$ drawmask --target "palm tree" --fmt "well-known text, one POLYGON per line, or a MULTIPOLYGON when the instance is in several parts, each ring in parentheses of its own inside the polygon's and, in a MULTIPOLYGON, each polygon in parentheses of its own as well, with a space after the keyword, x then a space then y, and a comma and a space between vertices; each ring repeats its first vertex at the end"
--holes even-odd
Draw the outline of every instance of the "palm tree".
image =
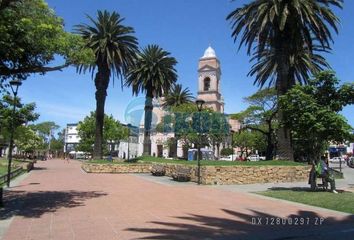
POLYGON ((182 85, 180 84, 174 84, 172 87, 170 92, 164 95, 164 100, 163 107, 168 107, 179 106, 179 105, 192 102, 194 98, 192 94, 188 88, 182 89, 182 85))
MULTIPOLYGON (((268 82, 270 86, 276 86, 278 97, 286 93, 295 83, 306 84, 310 75, 330 66, 320 54, 331 50, 332 37, 331 30, 338 32, 337 27, 339 20, 328 6, 332 5, 341 8, 343 1, 339 0, 255 0, 231 12, 227 17, 232 26, 232 36, 235 41, 240 38, 240 47, 245 44, 248 55, 252 55, 251 61, 255 62, 249 73, 250 76, 255 76, 254 84, 258 84, 261 88, 268 82)), ((280 128, 278 132, 278 153, 280 158, 293 160, 293 155, 289 131, 284 128, 280 128)), ((284 118, 281 108, 278 112, 278 119, 281 120, 284 118)))
POLYGON ((96 104, 96 122, 94 150, 93 156, 97 158, 102 158, 103 129, 104 119, 104 109, 108 86, 112 75, 122 79, 129 67, 134 61, 138 48, 137 38, 133 36, 134 31, 133 27, 129 27, 122 24, 124 19, 116 12, 109 13, 108 11, 98 11, 97 21, 89 16, 87 16, 93 25, 92 26, 85 24, 75 26, 76 33, 80 34, 86 42, 85 47, 91 49, 95 56, 94 62, 89 66, 79 66, 79 72, 84 71, 88 69, 92 74, 96 73, 94 81, 95 81, 96 93, 95 92, 96 104))
POLYGON ((168 93, 171 87, 177 81, 177 73, 175 69, 177 63, 176 58, 170 57, 170 53, 155 45, 149 45, 139 53, 135 63, 129 71, 126 80, 126 85, 132 87, 133 95, 137 95, 140 93, 146 93, 145 105, 144 132, 144 155, 151 155, 151 146, 150 133, 152 118, 152 109, 153 111, 152 99, 164 96, 164 94, 168 93))

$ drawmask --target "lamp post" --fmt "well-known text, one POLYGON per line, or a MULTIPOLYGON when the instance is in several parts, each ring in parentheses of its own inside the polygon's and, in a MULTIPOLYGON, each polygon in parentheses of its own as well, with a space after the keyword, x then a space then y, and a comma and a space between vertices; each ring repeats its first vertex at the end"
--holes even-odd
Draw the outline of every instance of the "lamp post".
POLYGON ((12 119, 10 129, 10 140, 9 145, 8 162, 8 166, 7 183, 7 187, 11 186, 10 185, 11 175, 11 165, 12 159, 13 143, 14 131, 15 125, 14 127, 15 119, 16 101, 16 99, 18 91, 19 86, 21 86, 22 82, 19 80, 13 80, 9 82, 10 84, 11 89, 14 96, 13 103, 12 119))
POLYGON ((130 161, 130 134, 131 124, 129 124, 127 125, 128 129, 128 147, 127 151, 128 153, 127 160, 130 161))
POLYGON ((234 141, 233 143, 234 130, 231 130, 231 145, 232 153, 232 157, 231 161, 234 161, 233 154, 234 156, 234 141))
MULTIPOLYGON (((197 151, 197 155, 198 177, 198 184, 199 186, 201 181, 200 176, 201 178, 200 169, 200 146, 201 138, 199 135, 197 151)), ((195 103, 196 103, 199 115, 199 130, 201 126, 201 124, 200 113, 202 109, 203 105, 205 102, 205 101, 201 99, 197 99, 195 103)), ((201 135, 201 133, 198 134, 201 135)))

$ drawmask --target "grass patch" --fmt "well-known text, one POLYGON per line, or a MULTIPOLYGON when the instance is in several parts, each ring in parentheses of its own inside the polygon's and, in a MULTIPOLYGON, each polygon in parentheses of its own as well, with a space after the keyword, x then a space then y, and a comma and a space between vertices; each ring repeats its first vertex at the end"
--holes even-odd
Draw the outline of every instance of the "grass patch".
MULTIPOLYGON (((200 165, 207 166, 305 166, 305 164, 296 162, 276 160, 268 161, 259 161, 255 162, 245 161, 225 161, 217 160, 219 161, 206 160, 202 160, 200 165)), ((105 160, 92 160, 88 163, 109 164, 119 164, 140 163, 167 163, 176 164, 193 165, 197 165, 197 161, 192 161, 173 159, 168 159, 148 156, 144 156, 128 161, 112 162, 105 160)))
POLYGON ((0 175, 3 175, 7 173, 7 166, 4 166, 0 165, 0 175))
POLYGON ((309 190, 308 191, 304 190, 300 190, 294 189, 295 190, 287 189, 283 189, 279 190, 270 190, 263 192, 257 192, 257 194, 280 199, 306 204, 310 205, 329 209, 349 213, 354 214, 354 193, 348 192, 344 192, 336 194, 329 192, 313 192, 309 190))

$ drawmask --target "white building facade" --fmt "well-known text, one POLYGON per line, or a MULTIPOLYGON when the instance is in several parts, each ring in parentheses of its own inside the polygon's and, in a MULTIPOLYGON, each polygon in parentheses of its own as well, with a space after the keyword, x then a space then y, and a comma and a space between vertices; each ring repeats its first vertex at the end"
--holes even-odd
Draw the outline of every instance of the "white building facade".
POLYGON ((67 125, 65 129, 65 138, 64 149, 64 153, 68 153, 72 151, 76 151, 76 148, 80 141, 80 137, 79 137, 77 128, 78 124, 76 123, 67 124, 67 125))

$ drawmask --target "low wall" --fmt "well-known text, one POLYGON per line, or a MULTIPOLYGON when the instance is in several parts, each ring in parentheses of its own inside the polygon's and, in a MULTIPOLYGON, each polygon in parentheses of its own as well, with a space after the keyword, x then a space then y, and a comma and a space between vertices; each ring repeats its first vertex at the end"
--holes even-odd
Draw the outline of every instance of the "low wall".
POLYGON ((151 164, 102 164, 86 163, 82 163, 82 168, 85 172, 90 173, 150 173, 151 168, 151 164))
POLYGON ((233 184, 242 184, 265 183, 290 182, 304 181, 308 181, 309 172, 311 167, 307 166, 205 166, 201 168, 201 180, 203 184, 216 184, 220 185, 233 184))
MULTIPOLYGON (((288 182, 307 181, 309 176, 310 166, 201 166, 201 183, 211 185, 243 184, 263 183, 288 182)), ((145 164, 102 164, 84 163, 82 166, 83 170, 89 173, 150 173, 151 169, 154 164, 161 165, 161 163, 145 164)), ((166 172, 165 175, 171 177, 172 175, 181 164, 173 164, 167 163, 163 164, 166 172)), ((181 165, 185 168, 190 169, 191 175, 191 181, 197 182, 197 166, 181 165)))

